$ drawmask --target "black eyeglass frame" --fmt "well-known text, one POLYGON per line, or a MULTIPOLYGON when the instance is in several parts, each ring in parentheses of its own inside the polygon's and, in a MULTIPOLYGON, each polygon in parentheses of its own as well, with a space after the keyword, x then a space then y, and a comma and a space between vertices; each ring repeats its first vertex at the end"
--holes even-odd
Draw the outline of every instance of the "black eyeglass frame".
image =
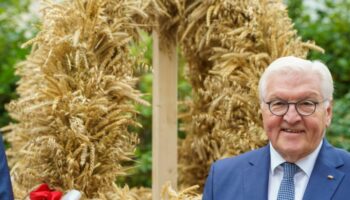
POLYGON ((315 113, 317 105, 325 102, 329 100, 327 99, 325 99, 321 101, 317 101, 307 100, 303 99, 305 100, 300 100, 296 102, 290 102, 283 100, 273 100, 268 102, 262 101, 267 104, 269 108, 269 110, 273 115, 278 116, 283 116, 288 112, 290 105, 290 104, 294 104, 295 108, 297 112, 300 116, 309 116, 315 113), (274 113, 271 109, 271 103, 278 101, 282 102, 288 106, 286 110, 283 114, 279 114, 279 115, 274 113), (313 111, 309 114, 302 114, 299 110, 297 105, 298 105, 303 102, 309 102, 313 104, 314 106, 314 107, 313 111))

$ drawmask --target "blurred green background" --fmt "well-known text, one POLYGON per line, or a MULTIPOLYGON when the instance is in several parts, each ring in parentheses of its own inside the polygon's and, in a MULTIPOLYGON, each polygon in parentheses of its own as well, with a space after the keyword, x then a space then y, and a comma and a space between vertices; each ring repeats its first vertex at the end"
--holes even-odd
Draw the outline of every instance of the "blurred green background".
MULTIPOLYGON (((339 0, 335 1, 331 0, 308 1, 298 0, 285 0, 284 2, 288 5, 289 11, 289 15, 292 19, 299 34, 304 40, 313 40, 320 46, 326 50, 325 54, 312 52, 308 58, 322 60, 331 69, 335 83, 335 93, 333 122, 328 131, 327 136, 331 143, 339 147, 350 151, 350 43, 350 1, 346 0, 339 0)), ((18 77, 14 75, 15 65, 29 54, 30 49, 23 49, 20 47, 24 42, 33 37, 38 30, 36 26, 39 18, 38 14, 38 4, 36 1, 24 0, 1 0, 0 5, 0 128, 6 125, 11 121, 3 106, 16 97, 15 89, 18 77)), ((135 130, 140 134, 141 142, 136 152, 136 167, 132 168, 128 176, 119 178, 118 183, 122 185, 126 183, 130 186, 142 186, 151 187, 151 175, 152 161, 151 156, 152 108, 139 105, 138 108, 141 114, 138 119, 143 125, 143 129, 135 130)), ((152 64, 152 38, 144 32, 142 41, 138 44, 133 44, 131 52, 138 55, 141 51, 145 52, 145 58, 144 62, 151 66, 152 64)), ((191 96, 191 87, 185 79, 184 61, 179 54, 180 62, 178 87, 179 101, 184 101, 191 96)), ((138 75, 140 75, 140 81, 138 85, 138 89, 147 94, 145 98, 152 103, 152 75, 150 70, 141 70, 138 75)), ((183 133, 179 130, 179 136, 184 137, 183 133)))

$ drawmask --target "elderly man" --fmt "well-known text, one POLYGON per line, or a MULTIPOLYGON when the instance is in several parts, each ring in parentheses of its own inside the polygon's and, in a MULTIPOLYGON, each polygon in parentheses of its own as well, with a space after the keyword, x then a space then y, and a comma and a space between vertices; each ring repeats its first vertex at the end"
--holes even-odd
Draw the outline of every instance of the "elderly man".
POLYGON ((350 200, 350 153, 333 147, 324 138, 326 129, 330 124, 332 116, 333 82, 330 72, 325 65, 317 61, 312 62, 307 60, 290 56, 280 58, 271 63, 262 75, 259 84, 260 99, 264 129, 269 139, 269 144, 262 148, 238 156, 217 161, 212 166, 204 188, 203 200, 302 200, 350 200))
POLYGON ((12 189, 9 172, 8 169, 6 156, 1 133, 0 134, 0 200, 11 200, 15 199, 13 197, 12 189))

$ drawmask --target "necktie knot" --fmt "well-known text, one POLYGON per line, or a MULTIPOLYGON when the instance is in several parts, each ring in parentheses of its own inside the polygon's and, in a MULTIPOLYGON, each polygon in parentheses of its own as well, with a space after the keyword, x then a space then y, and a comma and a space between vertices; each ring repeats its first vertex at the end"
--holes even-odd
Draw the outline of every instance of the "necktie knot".
POLYGON ((296 164, 287 162, 286 162, 282 164, 283 166, 284 174, 284 178, 294 178, 294 176, 297 172, 299 168, 296 164))

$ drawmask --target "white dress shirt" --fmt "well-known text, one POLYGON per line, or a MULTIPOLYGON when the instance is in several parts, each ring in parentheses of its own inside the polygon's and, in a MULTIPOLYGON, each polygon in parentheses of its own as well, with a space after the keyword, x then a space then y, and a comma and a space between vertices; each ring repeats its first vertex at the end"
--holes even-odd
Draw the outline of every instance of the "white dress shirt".
MULTIPOLYGON (((295 190, 295 200, 302 200, 310 177, 315 163, 323 142, 322 139, 319 145, 312 153, 305 157, 295 163, 300 169, 294 176, 295 190)), ((270 157, 271 159, 269 177, 268 196, 268 200, 277 200, 278 191, 283 177, 283 167, 280 165, 286 161, 273 147, 270 142, 270 157)))

